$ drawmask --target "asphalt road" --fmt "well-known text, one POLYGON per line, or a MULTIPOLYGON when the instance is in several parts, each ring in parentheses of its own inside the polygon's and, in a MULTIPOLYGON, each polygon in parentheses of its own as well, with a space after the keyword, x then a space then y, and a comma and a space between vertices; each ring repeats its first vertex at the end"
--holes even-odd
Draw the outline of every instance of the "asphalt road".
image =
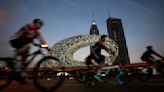
MULTIPOLYGON (((89 85, 79 83, 74 80, 66 80, 58 89, 53 91, 54 92, 164 92, 164 79, 152 79, 154 80, 145 81, 147 82, 137 81, 132 81, 130 84, 126 85, 119 85, 114 81, 110 81, 106 83, 101 83, 97 85, 93 86, 87 86, 89 85)), ((31 80, 28 80, 28 84, 24 85, 20 85, 18 82, 14 81, 5 89, 4 90, 0 90, 0 92, 42 92, 36 88, 31 80)))

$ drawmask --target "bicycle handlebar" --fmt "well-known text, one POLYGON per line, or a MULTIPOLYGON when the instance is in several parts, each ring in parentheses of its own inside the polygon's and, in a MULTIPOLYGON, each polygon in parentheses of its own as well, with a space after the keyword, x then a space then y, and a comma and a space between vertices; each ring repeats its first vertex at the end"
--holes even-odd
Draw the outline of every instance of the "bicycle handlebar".
POLYGON ((51 50, 49 49, 47 44, 41 44, 33 43, 33 45, 39 47, 40 48, 44 48, 48 50, 49 51, 51 50))
POLYGON ((35 46, 41 47, 41 45, 36 43, 33 43, 34 47, 35 46))

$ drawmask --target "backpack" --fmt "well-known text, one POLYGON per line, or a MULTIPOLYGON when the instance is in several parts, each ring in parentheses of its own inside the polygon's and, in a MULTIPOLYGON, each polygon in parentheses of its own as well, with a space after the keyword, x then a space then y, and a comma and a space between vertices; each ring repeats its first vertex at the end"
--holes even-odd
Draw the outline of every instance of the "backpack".
POLYGON ((22 42, 20 38, 15 38, 17 39, 13 39, 9 40, 10 45, 14 48, 18 49, 24 46, 23 45, 21 42, 22 42))
POLYGON ((23 33, 27 30, 24 30, 23 28, 21 29, 13 36, 11 38, 9 41, 10 45, 14 48, 18 49, 23 47, 24 45, 32 42, 34 40, 32 38, 24 37, 23 33))

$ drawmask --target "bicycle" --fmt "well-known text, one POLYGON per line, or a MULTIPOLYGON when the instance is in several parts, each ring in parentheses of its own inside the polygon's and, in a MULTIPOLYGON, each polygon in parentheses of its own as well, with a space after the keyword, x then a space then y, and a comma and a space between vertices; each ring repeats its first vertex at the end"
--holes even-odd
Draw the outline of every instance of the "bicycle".
MULTIPOLYGON (((33 42, 34 46, 38 46, 39 48, 38 50, 28 55, 28 57, 31 57, 29 61, 27 58, 27 62, 24 66, 20 67, 20 66, 18 67, 18 63, 20 65, 20 64, 21 60, 20 62, 19 57, 18 55, 14 55, 14 57, 1 57, 0 60, 0 90, 1 90, 7 87, 12 81, 12 80, 16 80, 19 81, 19 82, 24 84, 24 81, 25 77, 19 75, 24 72, 28 65, 33 62, 35 58, 37 58, 38 55, 42 55, 42 57, 39 61, 39 65, 41 61, 42 62, 46 62, 50 61, 57 62, 59 66, 61 64, 57 58, 55 57, 50 56, 46 56, 43 51, 42 48, 45 48, 45 46, 42 46, 34 43, 33 42), (22 70, 19 73, 17 72, 20 68, 22 70)), ((58 79, 57 80, 56 84, 55 84, 52 86, 48 88, 47 88, 43 86, 38 86, 38 85, 36 80, 38 79, 33 79, 34 84, 40 89, 44 91, 45 90, 50 90, 54 89, 56 85, 60 85, 60 84, 62 80, 58 79)), ((52 67, 49 66, 47 69, 47 70, 49 69, 49 70, 53 68, 54 68, 54 66, 52 67)), ((36 72, 32 74, 36 75, 38 74, 35 74, 36 72)), ((47 71, 47 72, 48 74, 49 72, 47 71)), ((46 80, 49 81, 49 79, 46 80)), ((35 78, 34 76, 33 78, 35 78)))
MULTIPOLYGON (((117 83, 121 85, 127 84, 131 81, 127 79, 129 78, 127 78, 128 76, 125 70, 124 69, 120 69, 122 68, 118 65, 111 65, 109 66, 105 66, 103 67, 101 72, 100 75, 100 79, 104 81, 103 82, 104 84, 107 80, 111 80, 109 79, 114 78, 117 82, 117 83)), ((94 68, 97 66, 94 66, 90 69, 81 69, 74 71, 76 72, 75 75, 76 75, 75 79, 80 83, 85 83, 92 86, 100 82, 101 82, 103 81, 101 81, 96 78, 95 79, 95 75, 99 72, 96 71, 98 70, 94 68)))
POLYGON ((142 81, 145 81, 149 80, 154 77, 164 77, 164 64, 163 60, 158 60, 155 62, 150 64, 146 62, 142 63, 134 64, 128 64, 122 67, 127 70, 126 71, 128 79, 131 81, 135 79, 142 81), (153 74, 153 69, 152 69, 153 67, 156 71, 156 74, 153 74))
POLYGON ((155 77, 159 76, 164 77, 164 61, 162 60, 156 60, 156 62, 149 64, 150 63, 146 63, 147 65, 148 66, 141 67, 137 69, 134 70, 138 72, 135 73, 138 73, 136 74, 141 76, 137 76, 135 77, 138 77, 139 80, 144 81, 150 80, 150 79, 154 77, 152 76, 157 76, 155 77), (155 69, 158 74, 153 74, 153 67, 155 69))

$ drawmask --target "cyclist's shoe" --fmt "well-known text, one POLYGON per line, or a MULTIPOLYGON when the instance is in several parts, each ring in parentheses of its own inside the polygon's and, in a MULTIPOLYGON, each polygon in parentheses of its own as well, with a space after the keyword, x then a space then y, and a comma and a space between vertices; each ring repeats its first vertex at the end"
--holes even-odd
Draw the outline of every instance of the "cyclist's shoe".
POLYGON ((95 84, 95 82, 91 82, 91 86, 94 86, 95 84))
POLYGON ((115 78, 115 80, 116 80, 118 84, 123 85, 125 83, 118 78, 115 78))
POLYGON ((102 77, 98 75, 94 75, 94 79, 95 78, 100 82, 105 82, 100 78, 102 77))

